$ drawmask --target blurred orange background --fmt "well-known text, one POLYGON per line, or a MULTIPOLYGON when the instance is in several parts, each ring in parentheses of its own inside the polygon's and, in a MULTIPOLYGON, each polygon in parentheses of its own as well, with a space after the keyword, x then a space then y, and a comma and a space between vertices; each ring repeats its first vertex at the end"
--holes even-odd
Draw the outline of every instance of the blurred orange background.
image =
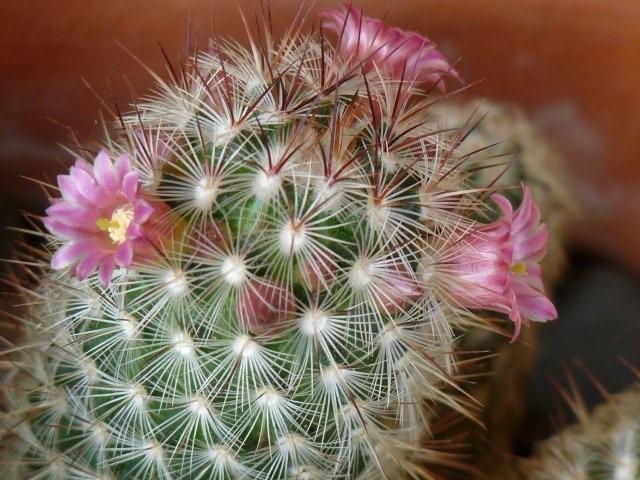
MULTIPOLYGON (((584 218, 570 230, 573 244, 621 260, 640 271, 640 168, 639 164, 640 116, 640 0, 374 0, 354 2, 369 15, 382 17, 405 29, 426 33, 453 60, 459 59, 458 68, 468 82, 480 81, 467 95, 517 103, 568 158, 574 190, 584 210, 584 218)), ((173 60, 185 53, 187 25, 198 25, 199 46, 204 46, 212 32, 240 37, 243 29, 236 2, 203 0, 112 0, 108 1, 70 0, 46 1, 25 0, 0 3, 0 161, 3 169, 0 179, 0 212, 3 224, 19 224, 19 209, 41 213, 46 202, 39 190, 20 175, 52 178, 70 160, 57 143, 70 143, 70 131, 86 142, 101 138, 98 113, 102 106, 83 79, 107 102, 115 101, 125 110, 132 97, 132 85, 137 97, 153 85, 150 77, 117 42, 124 45, 153 70, 164 68, 158 41, 173 60)), ((288 0, 270 1, 275 30, 284 28, 292 21, 297 4, 288 0)), ((250 19, 260 2, 237 0, 250 19)), ((316 2, 312 12, 338 2, 316 2)))

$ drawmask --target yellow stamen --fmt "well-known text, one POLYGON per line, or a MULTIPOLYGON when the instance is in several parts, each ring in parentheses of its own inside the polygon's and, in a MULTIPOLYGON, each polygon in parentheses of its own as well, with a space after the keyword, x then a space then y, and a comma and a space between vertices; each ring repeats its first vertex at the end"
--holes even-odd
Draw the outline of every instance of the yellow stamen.
POLYGON ((527 275, 527 267, 525 263, 521 262, 517 262, 513 264, 512 264, 510 268, 510 271, 516 275, 525 276, 527 275))
POLYGON ((96 225, 99 229, 103 231, 107 231, 110 225, 110 221, 106 218, 98 218, 100 219, 96 220, 96 225))
POLYGON ((134 215, 133 209, 129 205, 118 208, 114 211, 110 219, 108 219, 103 217, 96 220, 96 226, 102 231, 106 231, 113 242, 118 245, 123 243, 126 239, 126 233, 129 225, 133 219, 134 215))

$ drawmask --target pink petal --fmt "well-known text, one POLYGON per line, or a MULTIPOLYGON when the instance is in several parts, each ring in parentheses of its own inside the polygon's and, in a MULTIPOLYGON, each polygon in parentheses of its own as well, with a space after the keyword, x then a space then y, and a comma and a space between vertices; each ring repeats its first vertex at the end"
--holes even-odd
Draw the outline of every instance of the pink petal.
POLYGON ((93 176, 93 169, 91 165, 86 161, 83 159, 78 157, 75 163, 75 167, 76 167, 83 170, 89 174, 89 175, 93 176))
POLYGON ((138 223, 131 222, 127 229, 126 235, 127 237, 132 239, 136 238, 141 237, 143 236, 144 232, 141 226, 142 225, 136 224, 138 223))
POLYGON ((147 221, 150 216, 154 211, 154 208, 147 202, 143 200, 138 200, 134 206, 134 222, 141 224, 147 221))
POLYGON ((387 278, 382 278, 382 284, 376 294, 376 298, 381 309, 389 314, 394 314, 405 310, 407 307, 421 299, 423 295, 423 291, 420 287, 407 268, 403 266, 398 266, 396 271, 388 272, 387 278))
POLYGON ((67 243, 57 250, 53 256, 51 262, 51 267, 55 270, 59 270, 67 268, 73 264, 85 253, 86 245, 79 243, 67 243))
POLYGON ((446 292, 452 300, 461 306, 466 308, 490 310, 498 312, 510 314, 513 309, 509 299, 504 292, 494 292, 487 289, 480 285, 462 282, 454 285, 449 285, 446 292))
POLYGON ((117 193, 118 187, 114 167, 106 151, 101 150, 96 157, 94 165, 94 175, 100 186, 111 193, 117 193))
POLYGON ((499 194, 492 194, 491 197, 492 201, 498 206, 504 216, 508 219, 510 219, 513 213, 513 208, 509 200, 505 197, 499 194))
POLYGON ((328 288, 334 279, 335 274, 333 270, 337 267, 327 258, 325 258, 326 254, 321 254, 315 259, 312 258, 306 261, 301 262, 300 267, 303 277, 307 283, 311 290, 316 290, 321 286, 328 288))
POLYGON ((127 153, 123 153, 116 159, 115 164, 115 171, 117 180, 117 184, 123 182, 125 175, 131 171, 130 161, 130 157, 127 153))
POLYGON ((523 196, 521 204, 515 214, 512 227, 514 232, 528 231, 535 227, 539 222, 540 218, 540 214, 539 210, 533 201, 529 188, 525 186, 522 187, 523 196))
POLYGON ((513 335, 510 341, 511 344, 516 341, 520 334, 523 320, 520 310, 518 309, 517 302, 516 298, 514 294, 512 294, 511 299, 511 311, 509 314, 509 319, 513 322, 515 327, 513 335))
POLYGON ((526 296, 518 296, 518 304, 519 310, 524 317, 532 321, 543 322, 556 319, 557 317, 557 312, 555 307, 551 301, 542 294, 536 294, 538 295, 526 296))
MULTIPOLYGON (((518 281, 513 284, 514 290, 517 300, 518 308, 524 317, 536 321, 545 321, 554 319, 558 316, 555 308, 545 295, 542 290, 534 288, 525 281, 518 281)), ((528 277, 521 277, 520 278, 525 279, 528 277)))
POLYGON ((64 201, 54 203, 46 209, 45 213, 50 217, 61 217, 57 219, 62 221, 69 215, 86 216, 86 218, 95 218, 95 209, 91 209, 84 206, 64 201))
POLYGON ((93 272, 100 261, 102 259, 108 254, 103 251, 97 250, 85 257, 82 261, 77 264, 75 271, 75 276, 80 280, 84 280, 93 272))
POLYGON ((124 175, 122 182, 122 191, 126 198, 132 203, 135 199, 138 187, 139 180, 139 176, 137 172, 131 171, 124 175))
POLYGON ((100 203, 101 197, 104 193, 96 183, 92 175, 88 173, 83 169, 73 166, 70 171, 70 175, 74 182, 77 190, 84 198, 87 201, 79 202, 85 205, 96 205, 100 203))
POLYGON ((527 236, 520 235, 513 238, 513 247, 514 251, 513 258, 516 260, 522 260, 539 261, 545 256, 548 240, 548 233, 545 225, 540 225, 532 232, 527 232, 527 236))
POLYGON ((115 264, 114 260, 112 256, 107 256, 109 257, 105 257, 102 263, 99 268, 99 278, 101 285, 105 288, 107 288, 110 282, 112 274, 115 268, 115 264))
MULTIPOLYGON (((523 283, 529 286, 535 290, 540 292, 544 292, 544 286, 542 280, 542 273, 539 264, 532 262, 525 262, 526 273, 527 274, 523 276, 519 275, 512 275, 512 282, 515 286, 519 283, 523 283)), ((517 290, 517 286, 513 288, 517 290)))
POLYGON ((86 199, 76 187, 76 182, 72 179, 70 175, 58 175, 57 179, 60 190, 62 195, 65 200, 73 204, 80 205, 86 204, 86 199))
POLYGON ((132 245, 130 241, 124 241, 115 251, 113 257, 116 263, 119 267, 126 268, 130 266, 132 261, 133 255, 133 249, 132 245))
POLYGON ((48 230, 53 234, 63 239, 73 240, 81 238, 87 234, 77 227, 68 226, 60 221, 56 218, 44 218, 43 223, 48 230))
POLYGON ((509 277, 509 276, 503 263, 495 263, 492 265, 475 265, 471 267, 477 269, 473 272, 466 272, 460 275, 460 278, 476 287, 473 288, 481 289, 483 295, 487 291, 502 294, 505 290, 509 277))
POLYGON ((65 203, 58 203, 50 207, 45 211, 50 219, 70 227, 74 227, 79 229, 83 229, 87 231, 98 231, 98 230, 95 224, 96 218, 96 211, 83 209, 73 204, 65 203))

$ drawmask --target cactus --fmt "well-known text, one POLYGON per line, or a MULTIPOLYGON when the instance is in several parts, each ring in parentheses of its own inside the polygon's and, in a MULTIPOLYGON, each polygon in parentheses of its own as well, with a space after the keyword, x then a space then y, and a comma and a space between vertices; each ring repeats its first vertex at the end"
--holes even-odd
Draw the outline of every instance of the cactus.
MULTIPOLYGON (((412 33, 394 49, 409 61, 380 58, 376 34, 370 46, 350 38, 381 26, 352 8, 325 14, 325 27, 338 33, 338 47, 296 25, 277 42, 268 29, 251 38, 248 48, 221 38, 180 68, 170 67, 171 81, 158 80, 157 91, 120 118, 97 154, 85 148, 68 174, 60 176, 44 221, 45 252, 30 252, 16 263, 37 283, 14 280, 23 296, 24 338, 8 350, 2 393, 4 407, 2 460, 11 478, 265 479, 436 478, 431 467, 457 465, 455 452, 419 442, 434 427, 433 403, 469 415, 471 404, 455 381, 457 337, 472 325, 484 324, 483 309, 509 315, 517 333, 524 320, 546 321, 555 317, 555 310, 544 295, 538 263, 546 248, 546 233, 526 186, 518 210, 499 194, 490 196, 502 213, 496 221, 488 221, 490 189, 470 185, 475 163, 456 150, 466 131, 437 129, 429 119, 429 108, 447 76, 458 76, 427 39, 412 33)), ((400 31, 385 26, 381 32, 396 40, 400 31)))
POLYGON ((521 460, 519 466, 524 478, 532 480, 570 479, 617 480, 635 480, 640 478, 640 387, 637 383, 619 394, 607 394, 604 402, 589 413, 578 397, 568 400, 578 417, 578 423, 537 444, 533 456, 521 460))

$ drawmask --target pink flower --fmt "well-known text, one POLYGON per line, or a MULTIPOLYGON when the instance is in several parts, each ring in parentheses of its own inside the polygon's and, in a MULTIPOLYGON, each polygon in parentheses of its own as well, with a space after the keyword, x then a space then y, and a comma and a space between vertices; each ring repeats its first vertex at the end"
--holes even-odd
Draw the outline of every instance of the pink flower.
POLYGON ((555 307, 545 295, 539 263, 546 253, 547 235, 546 227, 539 223, 540 213, 531 196, 529 189, 523 185, 523 198, 520 207, 514 212, 510 203, 504 196, 496 194, 491 197, 501 211, 503 217, 492 223, 481 227, 467 235, 451 247, 447 254, 448 273, 454 278, 449 294, 464 307, 491 310, 508 314, 515 325, 514 341, 519 334, 523 318, 542 322, 555 319, 557 315, 555 307))
POLYGON ((442 77, 448 75, 460 80, 459 75, 446 59, 427 38, 416 33, 404 31, 390 26, 378 19, 364 16, 357 8, 350 6, 342 9, 329 9, 321 11, 322 27, 338 34, 340 43, 338 53, 342 58, 350 64, 362 63, 365 71, 370 71, 374 64, 379 68, 389 71, 398 79, 402 74, 404 68, 404 80, 436 84, 440 90, 445 91, 445 86, 442 77))
POLYGON ((283 287, 267 280, 252 280, 239 293, 236 303, 236 307, 241 324, 246 328, 255 332, 260 332, 278 328, 295 313, 295 305, 293 299, 293 294, 289 292, 283 287))
POLYGON ((81 159, 77 159, 69 174, 57 176, 62 198, 52 199, 52 204, 46 211, 46 217, 42 220, 48 230, 63 241, 63 245, 53 256, 51 264, 55 270, 70 268, 71 274, 80 279, 86 279, 98 266, 100 282, 106 287, 116 266, 126 268, 130 266, 135 255, 147 255, 152 248, 145 234, 145 227, 154 209, 148 202, 140 198, 138 173, 131 168, 129 155, 123 154, 116 159, 114 164, 104 150, 97 155, 93 166, 81 159))

